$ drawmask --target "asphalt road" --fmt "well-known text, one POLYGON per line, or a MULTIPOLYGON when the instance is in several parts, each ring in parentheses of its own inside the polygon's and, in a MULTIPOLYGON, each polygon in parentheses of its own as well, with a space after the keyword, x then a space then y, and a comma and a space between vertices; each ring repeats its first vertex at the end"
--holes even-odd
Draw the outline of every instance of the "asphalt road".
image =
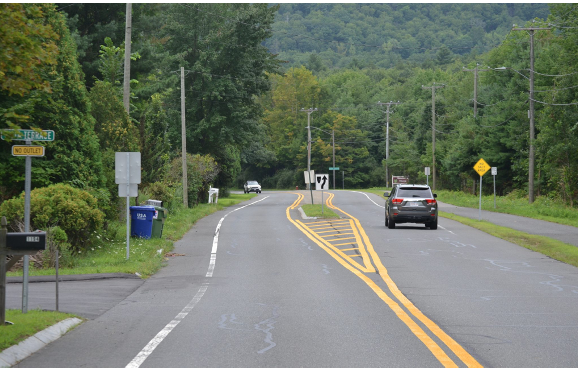
POLYGON ((402 224, 391 230, 384 226, 384 199, 375 195, 337 191, 329 204, 343 210, 342 219, 330 222, 301 218, 294 201, 311 202, 308 191, 303 199, 297 192, 265 192, 250 201, 201 219, 176 245, 175 252, 183 255, 169 259, 168 265, 120 302, 20 363, 19 367, 153 367, 163 366, 206 367, 414 367, 479 365, 493 367, 569 367, 578 362, 578 314, 575 307, 578 300, 578 276, 576 268, 553 260, 445 218, 439 218, 439 230, 430 230, 421 225, 402 224))
POLYGON ((481 219, 498 225, 503 226, 531 234, 544 236, 556 239, 571 245, 578 246, 578 228, 576 227, 519 216, 489 211, 479 211, 479 209, 460 207, 448 204, 440 203, 440 210, 457 215, 474 219, 481 219))

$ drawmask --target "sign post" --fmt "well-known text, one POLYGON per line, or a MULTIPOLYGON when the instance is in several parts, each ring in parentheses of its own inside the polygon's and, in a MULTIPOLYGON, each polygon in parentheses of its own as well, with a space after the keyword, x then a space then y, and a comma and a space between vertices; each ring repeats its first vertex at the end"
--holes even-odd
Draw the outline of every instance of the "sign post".
POLYGON ((329 179, 328 174, 317 174, 316 177, 316 190, 321 190, 322 200, 321 199, 322 209, 322 214, 324 213, 323 200, 323 190, 327 189, 329 185, 328 186, 329 179))
POLYGON ((491 170, 491 174, 493 177, 494 197, 494 209, 496 209, 496 184, 497 167, 492 167, 491 170))
POLYGON ((428 186, 429 184, 429 179, 430 171, 430 167, 425 167, 426 183, 428 186))
POLYGON ((480 176, 480 188, 479 193, 480 191, 479 202, 479 219, 481 222, 481 208, 482 188, 482 178, 485 173, 491 168, 485 161, 482 157, 476 164, 475 163, 474 169, 480 176))
MULTIPOLYGON (((42 146, 32 146, 31 141, 52 141, 56 138, 53 130, 45 130, 21 129, 17 130, 11 129, 3 129, 0 137, 4 140, 19 140, 27 142, 25 146, 17 145, 12 147, 12 155, 18 157, 25 157, 25 194, 24 217, 25 224, 24 232, 30 232, 30 202, 31 180, 31 157, 40 157, 45 156, 45 148, 42 146)), ((28 309, 28 287, 29 257, 26 253, 23 262, 23 277, 22 300, 22 313, 27 313, 28 309)), ((4 257, 1 262, 6 262, 4 257)))
POLYGON ((6 248, 7 224, 7 221, 5 216, 2 216, 0 223, 0 326, 4 326, 6 324, 5 320, 6 302, 6 248))
POLYGON ((335 191, 335 171, 338 171, 339 169, 339 167, 330 167, 329 170, 333 171, 333 188, 335 191))
POLYGON ((126 197, 126 217, 127 225, 126 240, 126 259, 129 260, 130 217, 130 209, 129 198, 138 196, 138 186, 141 182, 141 152, 115 152, 115 181, 119 186, 119 197, 126 197))
POLYGON ((305 179, 306 187, 309 187, 311 196, 312 206, 313 204, 313 198, 311 185, 312 183, 312 178, 316 177, 315 176, 315 172, 314 170, 310 170, 308 171, 304 171, 304 177, 305 179))

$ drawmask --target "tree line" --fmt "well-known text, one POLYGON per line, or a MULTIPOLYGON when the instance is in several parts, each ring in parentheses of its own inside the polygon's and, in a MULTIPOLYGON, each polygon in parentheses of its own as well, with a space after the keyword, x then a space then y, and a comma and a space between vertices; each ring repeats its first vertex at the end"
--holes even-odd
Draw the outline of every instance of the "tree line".
MULTIPOLYGON (((2 42, 0 54, 1 87, 0 94, 0 128, 12 128, 55 130, 54 142, 40 143, 46 146, 46 157, 33 159, 32 188, 64 183, 106 197, 105 203, 118 197, 114 174, 114 152, 139 150, 142 154, 142 191, 167 198, 182 198, 180 161, 181 152, 180 68, 185 69, 186 139, 189 154, 189 200, 192 205, 206 199, 208 186, 230 188, 240 171, 240 152, 259 131, 258 121, 262 110, 255 98, 270 89, 266 72, 275 73, 279 61, 261 43, 270 36, 276 8, 261 4, 134 4, 132 15, 130 116, 122 105, 122 86, 124 55, 126 4, 1 4, 0 9, 2 42)), ((18 195, 23 191, 24 165, 21 158, 11 156, 10 146, 15 143, 4 140, 0 142, 0 171, 1 201, 18 195)))
MULTIPOLYGON (((514 4, 485 8, 478 4, 434 4, 420 8, 418 4, 396 5, 285 4, 277 7, 264 4, 133 4, 130 116, 123 109, 121 85, 124 50, 125 4, 2 4, 0 67, 1 85, 0 112, 2 128, 37 128, 55 130, 56 141, 45 143, 47 156, 33 160, 33 188, 62 182, 113 199, 117 195, 114 180, 114 151, 140 151, 143 156, 143 190, 178 201, 181 139, 180 68, 185 69, 186 130, 187 150, 191 155, 190 197, 193 203, 203 200, 208 185, 225 189, 241 187, 244 180, 257 179, 267 188, 288 189, 303 183, 303 171, 307 166, 307 114, 302 109, 317 108, 311 115, 312 135, 311 167, 318 172, 333 166, 333 147, 340 178, 347 189, 385 185, 386 128, 384 108, 378 102, 399 101, 389 115, 389 175, 405 175, 417 182, 425 181, 423 167, 432 164, 432 93, 421 86, 445 85, 436 92, 436 163, 439 188, 469 191, 477 177, 472 165, 481 157, 498 169, 497 185, 502 194, 528 192, 529 34, 505 29, 503 24, 515 16, 523 24, 551 29, 535 33, 535 51, 536 189, 538 194, 562 199, 573 205, 578 177, 575 131, 575 96, 576 11, 572 4, 532 5, 514 4), (421 31, 398 39, 391 34, 393 28, 408 30, 444 16, 436 28, 429 22, 424 31, 431 36, 431 44, 421 31), (469 52, 453 52, 465 36, 477 41, 469 52), (452 25, 446 11, 477 15, 467 23, 462 16, 452 25), (477 96, 473 95, 474 75, 470 70, 476 67, 487 71, 479 73, 477 96), (299 13, 305 26, 300 30, 287 28, 299 13), (316 40, 313 44, 294 43, 305 33, 316 40), (369 29, 383 32, 380 41, 371 39, 369 29), (382 46, 365 54, 359 44, 382 46), (335 34, 344 51, 326 39, 335 34), (8 54, 5 50, 18 43, 18 53, 8 54), (543 16, 528 24, 534 14, 542 12, 543 16), (335 49, 322 51, 322 44, 335 49)), ((0 183, 3 201, 18 195, 23 189, 24 161, 10 155, 10 142, 0 141, 0 183)))

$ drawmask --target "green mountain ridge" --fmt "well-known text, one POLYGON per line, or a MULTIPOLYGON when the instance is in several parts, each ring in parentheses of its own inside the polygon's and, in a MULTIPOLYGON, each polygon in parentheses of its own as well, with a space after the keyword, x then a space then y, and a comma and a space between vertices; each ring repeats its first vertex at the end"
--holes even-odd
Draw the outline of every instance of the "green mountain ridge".
POLYGON ((278 54, 280 59, 287 61, 285 67, 317 65, 318 68, 373 67, 390 68, 402 61, 421 63, 434 59, 444 46, 453 54, 459 55, 484 53, 500 45, 511 29, 513 24, 522 24, 536 18, 545 20, 550 12, 547 4, 417 4, 400 4, 281 4, 273 28, 273 35, 264 43, 272 53, 278 54))

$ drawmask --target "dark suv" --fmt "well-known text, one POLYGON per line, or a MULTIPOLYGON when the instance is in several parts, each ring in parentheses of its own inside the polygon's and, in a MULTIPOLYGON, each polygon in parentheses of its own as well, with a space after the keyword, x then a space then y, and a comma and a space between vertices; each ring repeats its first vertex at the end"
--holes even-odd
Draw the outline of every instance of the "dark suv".
POLYGON ((394 230, 396 223, 420 223, 424 224, 431 229, 437 229, 438 219, 438 207, 436 199, 437 195, 432 193, 430 187, 426 185, 400 184, 393 187, 392 192, 385 192, 384 196, 387 198, 385 208, 385 225, 389 228, 394 230))

